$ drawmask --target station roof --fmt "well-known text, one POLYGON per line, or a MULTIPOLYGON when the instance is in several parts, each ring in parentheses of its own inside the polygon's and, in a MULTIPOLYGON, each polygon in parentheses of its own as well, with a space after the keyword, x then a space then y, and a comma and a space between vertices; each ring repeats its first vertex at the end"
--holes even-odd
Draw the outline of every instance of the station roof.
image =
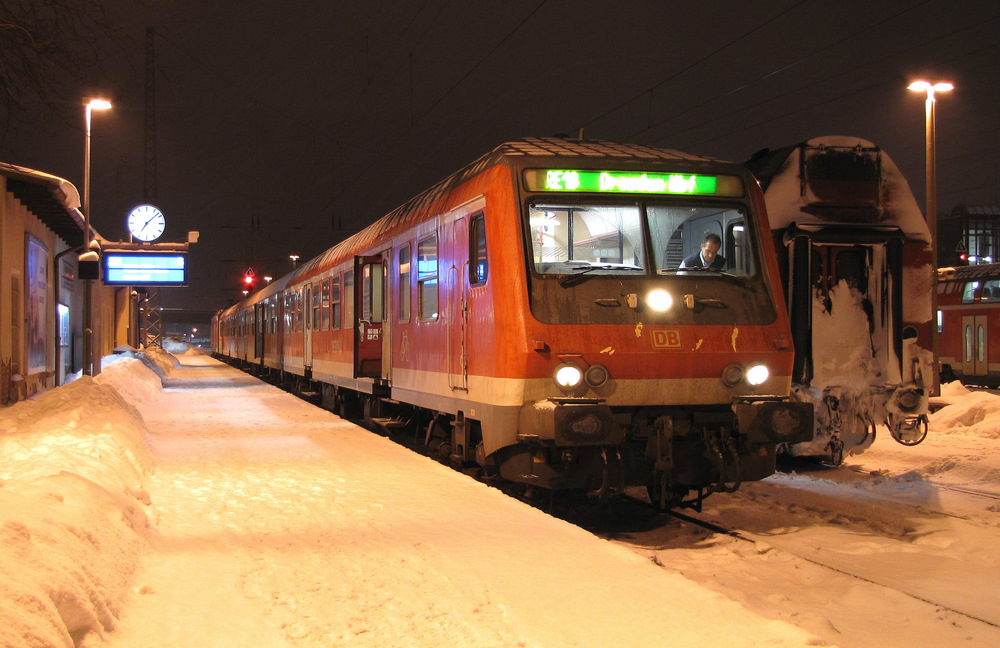
POLYGON ((61 239, 72 248, 83 246, 85 221, 80 209, 81 204, 79 194, 75 186, 65 179, 38 171, 6 163, 0 162, 0 175, 7 177, 7 190, 35 215, 61 239))

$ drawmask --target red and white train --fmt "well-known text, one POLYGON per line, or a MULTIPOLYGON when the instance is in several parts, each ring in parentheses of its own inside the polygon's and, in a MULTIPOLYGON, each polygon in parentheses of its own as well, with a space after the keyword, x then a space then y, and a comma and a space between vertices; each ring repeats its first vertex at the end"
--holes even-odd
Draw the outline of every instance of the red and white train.
POLYGON ((947 382, 958 380, 966 384, 1000 388, 1000 325, 1000 263, 976 265, 942 268, 939 272, 938 296, 939 318, 939 359, 941 366, 941 380, 947 382))
POLYGON ((790 446, 790 454, 825 457, 838 464, 846 453, 861 451, 873 442, 877 425, 886 425, 894 439, 906 445, 918 444, 927 433, 928 398, 936 388, 931 339, 933 319, 931 295, 935 285, 929 229, 906 181, 888 155, 872 143, 857 137, 822 137, 774 151, 762 151, 746 164, 762 183, 789 312, 796 353, 792 376, 796 398, 816 404, 815 433, 811 442, 790 446))
POLYGON ((643 484, 663 507, 699 503, 704 496, 773 474, 777 447, 813 439, 812 403, 790 400, 794 354, 777 261, 760 185, 744 166, 645 146, 554 138, 536 138, 506 143, 416 197, 367 228, 216 316, 212 331, 214 352, 235 364, 319 395, 324 407, 391 429, 406 426, 446 460, 503 480, 546 489, 585 489, 595 494, 643 484), (722 271, 678 267, 711 233, 719 236, 727 267, 722 271))

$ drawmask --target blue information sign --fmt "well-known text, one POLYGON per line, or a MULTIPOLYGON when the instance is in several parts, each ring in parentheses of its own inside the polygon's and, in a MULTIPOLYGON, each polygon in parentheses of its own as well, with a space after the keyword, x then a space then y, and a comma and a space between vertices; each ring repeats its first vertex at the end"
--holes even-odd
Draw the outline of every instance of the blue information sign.
POLYGON ((104 256, 104 283, 115 285, 155 286, 157 285, 178 286, 186 285, 186 253, 128 253, 106 252, 104 256))

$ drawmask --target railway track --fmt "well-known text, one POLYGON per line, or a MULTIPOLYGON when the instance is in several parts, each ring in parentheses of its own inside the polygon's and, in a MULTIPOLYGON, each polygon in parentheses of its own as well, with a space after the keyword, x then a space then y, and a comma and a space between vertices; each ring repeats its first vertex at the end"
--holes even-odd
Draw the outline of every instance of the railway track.
POLYGON ((995 628, 1000 629, 1000 623, 966 611, 958 609, 946 603, 915 593, 900 585, 888 582, 884 579, 875 578, 831 564, 821 559, 790 550, 788 548, 775 546, 771 538, 762 537, 746 531, 731 529, 717 522, 679 511, 668 511, 669 516, 683 523, 695 526, 713 533, 727 536, 741 542, 751 543, 758 547, 761 543, 769 545, 771 550, 789 553, 797 559, 829 571, 866 583, 897 592, 909 598, 932 606, 936 609, 947 611, 955 615, 995 628))

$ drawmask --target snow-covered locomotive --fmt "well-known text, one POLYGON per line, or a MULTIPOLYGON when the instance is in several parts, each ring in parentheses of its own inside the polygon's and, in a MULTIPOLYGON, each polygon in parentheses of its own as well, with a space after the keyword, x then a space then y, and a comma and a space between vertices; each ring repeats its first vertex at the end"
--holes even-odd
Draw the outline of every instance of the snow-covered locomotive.
POLYGON ((838 464, 846 452, 860 452, 874 440, 877 425, 885 424, 895 440, 911 446, 926 436, 928 399, 935 387, 931 339, 934 274, 928 227, 907 183, 889 156, 875 145, 858 137, 821 137, 781 149, 761 151, 746 163, 762 184, 786 296, 796 353, 793 372, 794 391, 800 400, 816 403, 815 434, 811 442, 790 446, 793 455, 824 456, 838 464))
POLYGON ((388 430, 409 429, 444 459, 506 481, 544 489, 584 489, 596 495, 630 486, 648 485, 652 498, 665 506, 699 503, 704 496, 773 474, 777 447, 813 438, 812 404, 789 399, 794 350, 760 186, 743 166, 646 146, 555 138, 534 138, 506 143, 293 272, 217 315, 212 344, 221 357, 319 395, 324 406, 344 415, 358 415, 388 430), (726 269, 680 268, 682 259, 697 252, 708 234, 717 235, 726 269))

